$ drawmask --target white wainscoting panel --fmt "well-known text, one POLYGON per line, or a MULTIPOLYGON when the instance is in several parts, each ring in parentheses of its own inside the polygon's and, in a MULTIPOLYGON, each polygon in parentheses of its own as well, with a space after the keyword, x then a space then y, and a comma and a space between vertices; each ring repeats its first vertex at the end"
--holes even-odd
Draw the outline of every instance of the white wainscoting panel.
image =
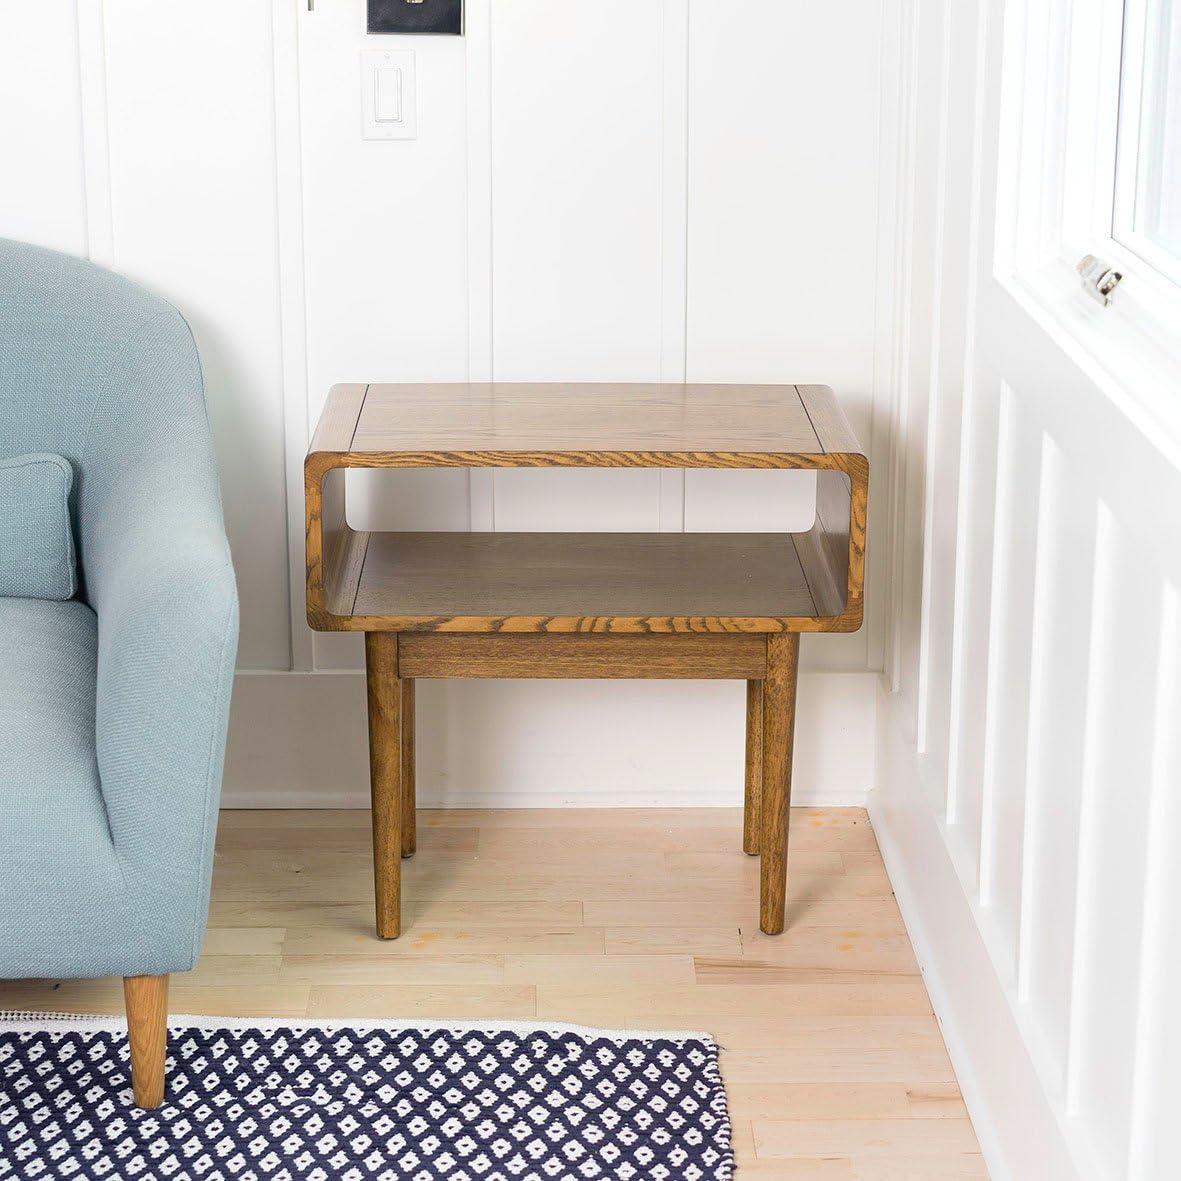
MULTIPOLYGON (((1164 433, 1143 429, 1116 384, 1033 298, 1022 277, 1037 257, 998 248, 1015 237, 1001 216, 1015 187, 1034 203, 1053 167, 1054 135, 1041 104, 1026 98, 1021 70, 1010 70, 1006 102, 1033 127, 1038 147, 1020 151, 1000 141, 1003 21, 985 1, 953 7, 911 0, 906 45, 908 156, 900 183, 912 230, 904 314, 895 339, 898 456, 894 548, 893 692, 883 707, 878 782, 870 812, 994 1181, 1165 1181, 1178 1171, 1162 1096, 1175 1099, 1181 1038, 1164 997, 1181 970, 1175 877, 1164 868, 1181 834, 1177 805, 1177 588, 1181 583, 1181 445, 1164 433)), ((1024 45, 1022 4, 1008 11, 1010 44, 1024 45)), ((1054 53, 1034 37, 1029 58, 1043 72, 1054 53)), ((1030 28, 1052 33, 1043 5, 1029 4, 1030 28)), ((1084 316, 1101 314, 1077 291, 1084 316)))

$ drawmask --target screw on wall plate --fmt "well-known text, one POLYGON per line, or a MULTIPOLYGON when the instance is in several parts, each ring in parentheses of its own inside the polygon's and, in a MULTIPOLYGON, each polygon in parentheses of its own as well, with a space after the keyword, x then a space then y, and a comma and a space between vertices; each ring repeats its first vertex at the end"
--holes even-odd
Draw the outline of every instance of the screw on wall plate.
POLYGON ((1123 278, 1122 273, 1114 269, 1104 260, 1093 255, 1085 255, 1076 266, 1076 270, 1080 275, 1083 288, 1091 297, 1104 306, 1109 306, 1112 294, 1123 278))

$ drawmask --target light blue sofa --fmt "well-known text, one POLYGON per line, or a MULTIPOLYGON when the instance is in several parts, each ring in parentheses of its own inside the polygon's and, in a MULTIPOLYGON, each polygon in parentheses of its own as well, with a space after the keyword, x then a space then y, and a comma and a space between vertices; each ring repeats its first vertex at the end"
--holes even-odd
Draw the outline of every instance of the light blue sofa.
POLYGON ((125 977, 137 1101, 149 1107, 161 1097, 167 974, 193 967, 203 939, 237 630, 237 594, 225 535, 199 358, 188 326, 175 309, 130 282, 71 256, 0 239, 0 459, 35 452, 57 453, 75 470, 71 507, 80 588, 72 601, 0 597, 0 977, 125 977))

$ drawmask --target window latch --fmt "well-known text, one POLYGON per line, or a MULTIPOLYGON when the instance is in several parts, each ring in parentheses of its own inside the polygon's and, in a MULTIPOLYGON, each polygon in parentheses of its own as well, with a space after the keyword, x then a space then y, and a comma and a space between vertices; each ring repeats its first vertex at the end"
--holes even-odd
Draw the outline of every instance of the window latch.
POLYGON ((1123 278, 1122 273, 1114 269, 1103 259, 1088 254, 1081 259, 1075 267, 1080 276, 1083 289, 1095 300, 1103 306, 1109 306, 1112 294, 1123 278))

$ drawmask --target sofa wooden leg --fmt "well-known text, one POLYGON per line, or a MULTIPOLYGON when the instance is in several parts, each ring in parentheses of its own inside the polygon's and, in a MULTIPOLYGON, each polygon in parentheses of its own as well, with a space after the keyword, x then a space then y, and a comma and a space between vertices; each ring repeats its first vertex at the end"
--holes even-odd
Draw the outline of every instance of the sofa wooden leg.
POLYGON ((798 633, 785 633, 768 636, 767 674, 763 690, 763 745, 762 822, 760 838, 761 884, 760 927, 765 934, 774 935, 783 932, 785 919, 786 866, 799 641, 798 633))
POLYGON ((402 695, 397 662, 398 638, 396 633, 366 633, 366 655, 372 822, 377 934, 384 939, 397 938, 400 933, 400 902, 403 798, 401 785, 402 763, 402 695))
POLYGON ((151 1109, 160 1105, 164 1096, 168 1005, 168 974, 124 977, 124 992, 130 1050, 134 1102, 139 1108, 151 1109))
POLYGON ((759 680, 748 680, 747 686, 744 828, 743 826, 743 851, 752 857, 759 854, 759 835, 762 823, 761 812, 761 802, 763 763, 763 683, 759 680))
POLYGON ((403 679, 402 684, 402 814, 401 853, 404 858, 412 857, 416 850, 416 790, 415 767, 415 683, 413 679, 403 679))

